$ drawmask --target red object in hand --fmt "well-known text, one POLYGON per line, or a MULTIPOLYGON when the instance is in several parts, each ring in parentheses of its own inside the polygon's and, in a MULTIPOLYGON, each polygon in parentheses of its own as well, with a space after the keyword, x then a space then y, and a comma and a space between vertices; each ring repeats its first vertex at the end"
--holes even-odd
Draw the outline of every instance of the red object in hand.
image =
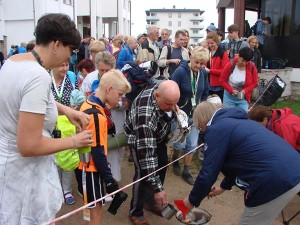
POLYGON ((182 213, 182 220, 185 220, 186 219, 186 215, 189 210, 189 208, 188 208, 184 205, 183 200, 174 200, 174 203, 177 207, 182 213))

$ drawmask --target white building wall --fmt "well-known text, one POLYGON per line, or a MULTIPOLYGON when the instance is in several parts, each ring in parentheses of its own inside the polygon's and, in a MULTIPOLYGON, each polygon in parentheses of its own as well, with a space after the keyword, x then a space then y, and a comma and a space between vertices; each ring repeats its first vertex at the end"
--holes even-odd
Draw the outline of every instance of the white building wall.
POLYGON ((0 23, 1 29, 3 32, 0 38, 3 38, 3 35, 7 37, 7 46, 11 46, 12 44, 16 44, 20 45, 21 42, 28 42, 34 39, 33 33, 36 25, 39 18, 46 13, 64 13, 68 15, 73 19, 76 18, 73 6, 67 5, 63 3, 63 0, 2 0, 2 10, 3 14, 0 15, 4 22, 0 23))
POLYGON ((192 29, 190 28, 195 27, 199 26, 200 29, 201 23, 200 21, 192 21, 191 19, 193 16, 193 12, 156 12, 158 14, 155 16, 159 18, 156 25, 161 29, 159 30, 166 28, 171 31, 171 36, 169 37, 173 40, 174 40, 174 36, 177 30, 181 29, 185 29, 189 31, 190 35, 191 36, 195 36, 195 37, 190 39, 190 44, 196 44, 200 41, 200 37, 196 37, 202 34, 204 33, 199 29, 192 29), (198 25, 194 25, 193 26, 193 22, 198 22, 198 25), (195 34, 193 33, 194 30, 195 30, 199 33, 195 34), (180 27, 178 23, 179 21, 181 22, 181 26, 180 27), (170 19, 169 14, 169 13, 173 16, 170 19), (179 19, 179 14, 180 13, 181 17, 179 19), (196 42, 193 40, 198 39, 196 42))

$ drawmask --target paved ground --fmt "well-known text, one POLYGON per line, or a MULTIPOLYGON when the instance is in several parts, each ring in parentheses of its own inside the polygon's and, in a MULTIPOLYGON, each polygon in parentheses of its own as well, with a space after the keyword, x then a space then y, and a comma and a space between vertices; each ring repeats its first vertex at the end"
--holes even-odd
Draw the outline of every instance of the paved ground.
MULTIPOLYGON (((243 210, 243 192, 238 189, 233 189, 232 191, 228 191, 217 197, 208 200, 206 199, 202 202, 201 207, 213 215, 208 225, 235 225, 243 210)), ((191 186, 185 183, 180 177, 176 176, 168 169, 165 185, 169 202, 173 202, 174 199, 181 199, 188 195, 189 191, 191 190, 191 186)), ((104 211, 102 225, 132 225, 128 218, 128 214, 131 192, 131 188, 129 188, 124 190, 129 196, 124 204, 115 216, 107 212, 108 204, 104 207, 104 211)), ((131 182, 133 174, 133 163, 127 162, 128 154, 126 151, 122 166, 122 181, 119 185, 124 186, 131 182)), ((152 214, 152 213, 145 211, 145 216, 149 221, 151 225, 171 225, 182 224, 174 217, 170 220, 165 219, 152 214)), ((300 209, 300 197, 296 196, 290 204, 286 208, 284 211, 288 219, 300 209)), ((83 224, 82 213, 80 212, 57 223, 57 225, 70 225, 83 224)), ((74 192, 77 202, 72 206, 64 205, 58 215, 62 215, 80 207, 83 205, 81 198, 76 192, 74 192)), ((194 167, 192 171, 193 175, 196 176, 198 171, 199 165, 194 165, 200 162, 195 158, 193 161, 194 167)), ((289 224, 292 225, 300 225, 300 214, 289 224)), ((282 224, 282 217, 278 216, 277 220, 272 225, 278 225, 282 224)), ((217 183, 223 178, 219 177, 217 183)), ((74 181, 74 189, 76 187, 74 181)))

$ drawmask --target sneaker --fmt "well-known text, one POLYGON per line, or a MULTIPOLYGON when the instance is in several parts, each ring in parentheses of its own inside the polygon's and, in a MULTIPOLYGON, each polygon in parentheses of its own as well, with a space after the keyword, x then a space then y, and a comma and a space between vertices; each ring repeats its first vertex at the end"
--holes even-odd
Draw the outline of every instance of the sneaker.
POLYGON ((138 217, 129 215, 129 219, 132 221, 133 225, 149 225, 149 222, 142 216, 138 217))
POLYGON ((199 160, 203 161, 204 159, 204 150, 202 146, 201 148, 199 148, 198 152, 198 156, 199 160))
POLYGON ((71 205, 75 203, 75 199, 73 195, 72 196, 71 192, 68 192, 64 194, 65 203, 68 205, 71 205))
POLYGON ((105 198, 105 202, 112 202, 113 201, 113 197, 111 196, 109 196, 105 198))
POLYGON ((182 177, 188 184, 193 185, 194 183, 194 179, 190 173, 189 172, 187 173, 182 173, 182 177))
POLYGON ((173 173, 178 176, 180 176, 181 172, 181 168, 178 162, 174 162, 176 163, 173 163, 173 173))

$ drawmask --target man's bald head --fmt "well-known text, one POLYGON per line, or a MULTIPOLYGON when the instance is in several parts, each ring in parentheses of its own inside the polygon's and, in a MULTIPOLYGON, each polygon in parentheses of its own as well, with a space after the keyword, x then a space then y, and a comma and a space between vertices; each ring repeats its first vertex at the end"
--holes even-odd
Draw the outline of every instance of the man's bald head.
POLYGON ((180 91, 178 86, 176 82, 169 80, 168 80, 160 83, 157 89, 154 94, 155 96, 155 98, 160 109, 164 111, 170 111, 175 110, 175 107, 180 97, 180 91))

